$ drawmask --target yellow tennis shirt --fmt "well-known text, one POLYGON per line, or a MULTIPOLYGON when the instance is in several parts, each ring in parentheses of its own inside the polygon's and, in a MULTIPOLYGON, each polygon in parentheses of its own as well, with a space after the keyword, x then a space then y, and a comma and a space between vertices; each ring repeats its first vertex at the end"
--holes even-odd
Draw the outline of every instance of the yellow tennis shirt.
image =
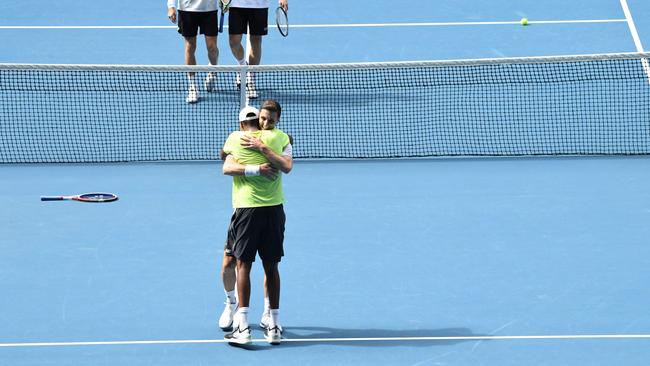
MULTIPOLYGON (((282 176, 280 173, 277 178, 273 181, 261 176, 233 176, 232 199, 234 208, 243 208, 273 206, 284 203, 284 197, 282 187, 282 176)), ((233 156, 238 163, 245 165, 260 165, 268 162, 268 160, 264 155, 257 151, 243 147, 241 144, 241 137, 248 135, 257 137, 274 152, 281 155, 283 150, 289 143, 289 135, 276 128, 272 130, 262 130, 253 132, 241 131, 236 131, 230 134, 224 145, 223 149, 225 153, 233 156)))

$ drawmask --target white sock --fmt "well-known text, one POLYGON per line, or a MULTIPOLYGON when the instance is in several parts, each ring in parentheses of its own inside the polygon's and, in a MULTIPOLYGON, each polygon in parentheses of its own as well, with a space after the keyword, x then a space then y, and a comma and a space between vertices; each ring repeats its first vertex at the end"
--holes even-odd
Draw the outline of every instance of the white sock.
POLYGON ((249 308, 247 307, 239 307, 235 315, 236 320, 237 318, 236 324, 238 324, 239 329, 245 329, 249 327, 248 320, 248 314, 249 308))
POLYGON ((188 75, 188 79, 190 87, 192 88, 192 87, 196 89, 195 76, 196 75, 188 75))
POLYGON ((236 291, 234 290, 232 291, 225 291, 227 298, 229 302, 229 303, 233 304, 237 303, 236 295, 236 291))
POLYGON ((271 317, 270 318, 269 328, 272 328, 280 324, 279 321, 279 309, 271 309, 270 312, 271 317))
POLYGON ((264 300, 264 313, 267 314, 270 312, 270 301, 268 297, 265 297, 264 300))
POLYGON ((242 65, 246 65, 247 64, 246 59, 240 59, 242 60, 237 60, 238 64, 244 66, 242 65))

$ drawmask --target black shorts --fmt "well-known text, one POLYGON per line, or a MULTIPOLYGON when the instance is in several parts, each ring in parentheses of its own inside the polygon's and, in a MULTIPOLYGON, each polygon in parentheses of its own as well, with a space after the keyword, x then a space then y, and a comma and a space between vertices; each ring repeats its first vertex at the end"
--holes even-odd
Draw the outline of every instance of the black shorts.
POLYGON ((245 262, 254 262, 257 252, 263 261, 280 262, 281 258, 284 254, 283 247, 285 224, 285 215, 282 204, 277 206, 246 208, 237 208, 232 216, 228 231, 228 235, 225 247, 225 254, 232 256, 245 262))
POLYGON ((185 37, 195 37, 200 28, 200 34, 213 37, 217 36, 218 30, 218 11, 198 12, 185 11, 179 10, 178 13, 178 32, 185 37))
POLYGON ((268 35, 268 8, 229 8, 229 34, 237 35, 242 34, 247 34, 247 28, 250 28, 250 35, 268 35))

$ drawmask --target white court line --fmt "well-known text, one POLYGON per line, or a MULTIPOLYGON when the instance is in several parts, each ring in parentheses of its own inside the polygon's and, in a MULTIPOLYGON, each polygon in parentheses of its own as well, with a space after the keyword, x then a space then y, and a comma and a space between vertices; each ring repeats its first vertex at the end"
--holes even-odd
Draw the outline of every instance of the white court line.
POLYGON ((637 52, 644 52, 642 44, 639 36, 633 19, 628 5, 626 0, 620 0, 621 5, 623 9, 626 19, 625 19, 628 24, 628 26, 637 50, 637 52))
MULTIPOLYGON (((338 342, 389 342, 420 341, 482 341, 527 340, 586 340, 603 339, 607 340, 620 339, 650 339, 650 334, 598 334, 596 335, 540 335, 518 336, 443 336, 421 337, 382 337, 360 338, 305 338, 283 339, 282 342, 329 342, 333 343, 338 342)), ((228 343, 222 339, 206 339, 204 340, 174 340, 108 341, 82 342, 43 342, 21 343, 0 343, 0 347, 12 348, 23 347, 50 347, 83 346, 122 345, 150 345, 185 344, 228 343)), ((268 342, 264 339, 253 339, 253 343, 263 343, 268 342)))
MULTIPOLYGON (((319 24, 291 25, 291 28, 356 28, 379 27, 425 27, 448 26, 462 26, 485 25, 519 25, 521 21, 496 21, 492 22, 436 22, 414 23, 387 23, 365 24, 319 24)), ((53 30, 58 29, 176 29, 176 25, 156 26, 131 26, 127 25, 117 26, 49 26, 45 25, 31 26, 20 26, 0 26, 0 29, 49 29, 53 30)), ((569 24, 592 23, 606 23, 627 22, 627 19, 597 19, 593 20, 558 20, 536 21, 530 20, 528 24, 569 24)))
MULTIPOLYGON (((644 49, 638 33, 628 5, 626 0, 620 0, 621 5, 623 9, 629 29, 635 45, 637 52, 644 52, 644 49)), ((647 58, 641 59, 642 66, 648 78, 648 82, 650 83, 650 64, 647 58)))

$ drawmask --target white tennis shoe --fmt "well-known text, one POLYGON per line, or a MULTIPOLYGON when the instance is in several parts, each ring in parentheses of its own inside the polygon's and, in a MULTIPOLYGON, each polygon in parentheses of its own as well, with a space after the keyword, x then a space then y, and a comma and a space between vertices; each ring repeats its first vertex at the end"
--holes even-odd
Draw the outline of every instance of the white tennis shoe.
MULTIPOLYGON (((268 312, 264 312, 262 315, 262 317, 259 324, 260 328, 264 330, 268 329, 270 322, 270 313, 268 312)), ((283 331, 283 330, 282 326, 278 324, 277 326, 281 334, 283 331)))
POLYGON ((186 98, 186 102, 189 103, 194 103, 198 102, 199 96, 198 89, 197 91, 196 86, 192 85, 190 85, 188 92, 188 94, 186 98))
POLYGON ((230 303, 227 299, 225 303, 224 309, 219 319, 219 326, 222 330, 227 331, 231 331, 233 327, 233 321, 234 315, 238 307, 237 303, 230 303))
MULTIPOLYGON (((255 99, 259 97, 259 94, 256 89, 254 80, 253 75, 252 73, 248 72, 247 74, 247 78, 246 97, 249 99, 255 99)), ((235 80, 235 84, 238 90, 241 90, 241 78, 240 73, 237 73, 236 76, 235 80)))
POLYGON ((225 335, 224 338, 229 344, 246 345, 251 344, 252 340, 251 331, 249 327, 240 330, 238 326, 232 332, 225 335))
POLYGON ((266 341, 272 345, 279 345, 281 342, 281 326, 277 325, 276 326, 270 329, 265 329, 264 334, 266 341))
POLYGON ((215 90, 216 78, 215 74, 213 73, 208 73, 204 81, 205 88, 207 92, 212 92, 215 90))

